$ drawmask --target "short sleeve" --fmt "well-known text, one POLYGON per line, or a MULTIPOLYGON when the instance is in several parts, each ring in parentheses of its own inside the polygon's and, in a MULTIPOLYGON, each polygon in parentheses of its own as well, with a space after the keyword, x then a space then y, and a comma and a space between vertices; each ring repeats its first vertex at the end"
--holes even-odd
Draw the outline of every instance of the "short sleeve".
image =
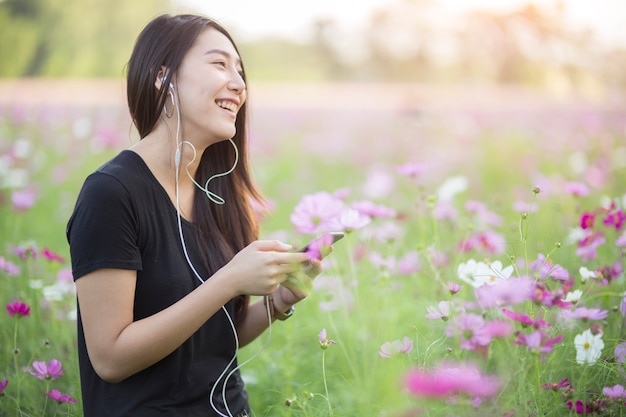
POLYGON ((104 268, 113 268, 133 270, 142 270, 141 255, 138 246, 138 217, 133 203, 131 194, 117 178, 101 172, 97 172, 88 176, 79 194, 74 211, 68 222, 66 233, 69 242, 73 276, 75 280, 93 271, 104 268))

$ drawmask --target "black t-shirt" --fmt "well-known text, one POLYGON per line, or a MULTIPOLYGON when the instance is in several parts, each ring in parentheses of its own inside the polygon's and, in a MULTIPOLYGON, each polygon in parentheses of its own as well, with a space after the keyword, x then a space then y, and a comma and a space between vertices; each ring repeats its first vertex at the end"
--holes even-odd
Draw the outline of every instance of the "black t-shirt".
MULTIPOLYGON (((70 247, 73 275, 75 280, 90 272, 104 268, 115 268, 138 271, 134 302, 134 320, 139 320, 161 311, 184 297, 200 284, 187 262, 182 247, 175 206, 139 155, 127 149, 101 167, 86 179, 67 227, 67 236, 70 247)), ((226 313, 221 309, 175 351, 154 365, 118 383, 107 383, 95 373, 87 354, 79 306, 78 311, 78 352, 84 413, 84 417, 186 416, 217 416, 228 415, 222 400, 223 377, 215 390, 213 405, 217 405, 219 413, 214 412, 209 400, 211 389, 235 354, 235 337, 226 313)), ((228 380, 226 393, 228 409, 234 417, 245 412, 250 414, 246 390, 237 370, 228 380)), ((192 225, 181 218, 185 246, 193 266, 203 279, 210 277, 201 260, 192 225)), ((225 306, 230 316, 234 318, 234 306, 232 300, 225 306)), ((229 368, 236 368, 236 359, 229 368)))

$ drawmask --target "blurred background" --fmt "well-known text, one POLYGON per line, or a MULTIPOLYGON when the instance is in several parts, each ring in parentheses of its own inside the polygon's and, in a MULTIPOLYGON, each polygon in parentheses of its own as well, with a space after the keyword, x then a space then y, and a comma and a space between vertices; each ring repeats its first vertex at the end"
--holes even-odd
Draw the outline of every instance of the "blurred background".
MULTIPOLYGON (((199 12, 215 18, 229 29, 239 44, 251 82, 262 85, 281 83, 342 85, 356 83, 365 88, 382 83, 405 87, 421 85, 425 95, 435 86, 437 93, 474 95, 487 86, 496 91, 523 90, 554 98, 566 97, 606 104, 621 104, 626 87, 626 32, 622 28, 626 18, 626 3, 622 0, 602 0, 591 2, 584 0, 386 0, 320 0, 313 2, 236 0, 225 2, 198 0, 152 0, 148 1, 88 0, 70 2, 58 0, 0 0, 0 101, 13 102, 49 95, 57 100, 76 95, 98 94, 103 100, 120 98, 119 91, 108 84, 90 83, 100 89, 86 90, 85 80, 124 80, 126 63, 136 36, 149 19, 162 12, 199 12), (38 95, 27 90, 27 85, 34 85, 38 95), (33 81, 48 79, 46 87, 33 81), (53 88, 61 82, 63 94, 53 88), (69 79, 79 81, 68 86, 69 79)), ((299 100, 307 100, 306 88, 299 100)))

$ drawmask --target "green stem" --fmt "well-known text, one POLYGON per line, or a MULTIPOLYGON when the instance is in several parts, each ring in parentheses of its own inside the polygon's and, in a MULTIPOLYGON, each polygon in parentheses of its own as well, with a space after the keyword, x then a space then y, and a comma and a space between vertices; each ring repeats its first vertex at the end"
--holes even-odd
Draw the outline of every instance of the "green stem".
POLYGON ((17 377, 17 403, 18 411, 20 408, 20 395, 21 391, 20 387, 21 379, 19 375, 18 357, 19 351, 17 347, 18 320, 16 316, 15 321, 14 331, 13 348, 14 366, 15 370, 15 374, 17 377))
POLYGON ((323 379, 325 390, 325 395, 326 399, 329 409, 330 415, 333 416, 333 412, 331 404, 329 398, 329 394, 326 377, 325 366, 325 351, 322 351, 322 367, 323 379))

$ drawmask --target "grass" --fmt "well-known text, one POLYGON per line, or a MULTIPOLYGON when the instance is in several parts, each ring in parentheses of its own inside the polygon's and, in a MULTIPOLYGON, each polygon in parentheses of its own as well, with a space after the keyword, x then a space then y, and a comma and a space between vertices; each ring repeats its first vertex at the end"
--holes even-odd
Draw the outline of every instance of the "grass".
MULTIPOLYGON (((597 209, 607 197, 624 204, 626 164, 622 115, 597 108, 583 108, 567 114, 546 110, 507 114, 477 108, 463 115, 453 111, 421 114, 376 111, 351 111, 261 110, 254 116, 253 168, 261 188, 276 207, 262 223, 262 237, 279 236, 297 246, 311 238, 298 233, 288 218, 302 196, 319 191, 348 190, 346 202, 370 200, 397 210, 396 218, 376 220, 337 243, 325 272, 317 279, 316 290, 298 306, 294 318, 276 324, 267 332, 240 352, 240 362, 260 352, 242 371, 255 415, 276 417, 311 416, 561 416, 569 413, 566 400, 605 401, 599 415, 625 416, 624 406, 610 404, 601 390, 625 380, 613 351, 623 341, 624 319, 618 308, 625 289, 623 273, 608 286, 581 282, 578 270, 583 264, 593 271, 618 261, 623 266, 624 249, 612 244, 622 231, 607 231, 607 243, 598 250, 597 258, 584 262, 575 253, 576 245, 566 239, 584 211, 597 209), (564 337, 545 358, 513 343, 515 333, 493 341, 486 352, 460 349, 459 339, 445 335, 446 321, 425 319, 427 308, 444 300, 473 301, 473 289, 466 284, 454 297, 447 290, 448 282, 460 282, 456 267, 470 259, 508 263, 523 260, 522 274, 538 255, 551 253, 550 261, 565 268, 583 295, 580 305, 608 309, 608 318, 598 321, 563 321, 556 310, 529 301, 517 307, 519 311, 551 321, 550 335, 564 337), (484 398, 479 406, 463 395, 445 399, 410 395, 403 383, 409 370, 432 368, 444 360, 477 361, 484 372, 498 376, 503 386, 493 398, 484 398), (576 363, 575 336, 595 323, 602 326, 604 346, 601 359, 592 365, 576 363), (464 176, 469 184, 449 201, 458 215, 441 220, 434 216, 444 181, 455 176, 464 176), (458 245, 475 232, 486 229, 497 231, 503 238, 496 253, 483 250, 460 251, 458 245), (382 344, 405 337, 412 341, 412 351, 384 358, 378 354, 382 344), (477 200, 502 219, 499 225, 489 225, 464 204, 477 200), (427 171, 415 179, 397 174, 396 166, 409 162, 425 164, 427 171), (567 180, 587 183, 590 195, 575 197, 563 189, 567 180), (398 271, 399 259, 414 252, 418 259, 418 269, 407 274, 398 271), (569 392, 541 389, 542 384, 557 382, 567 377, 576 391, 569 392), (512 208, 515 201, 533 202, 539 211, 523 215, 512 208), (335 343, 322 350, 317 336, 323 328, 335 343), (542 191, 534 197, 532 188, 538 184, 542 191)), ((51 300, 42 289, 56 284, 58 273, 70 265, 64 227, 84 177, 130 142, 129 124, 122 109, 95 108, 35 109, 26 117, 15 117, 16 109, 6 108, 2 112, 0 150, 10 156, 19 138, 31 145, 25 157, 9 161, 8 171, 0 171, 5 182, 11 170, 23 167, 38 197, 33 207, 17 213, 11 206, 11 188, 1 188, 0 213, 2 258, 22 268, 16 277, 0 271, 0 291, 7 303, 19 299, 33 308, 29 316, 18 319, 0 314, 0 379, 10 379, 0 403, 3 416, 80 415, 80 394, 76 354, 75 322, 67 316, 75 306, 73 292, 51 300), (34 361, 61 359, 65 376, 53 381, 40 381, 24 371, 34 361), (31 244, 39 254, 45 247, 67 259, 62 263, 41 256, 18 259, 12 249, 31 244), (42 394, 53 387, 78 400, 78 404, 56 404, 42 394), (114 137, 107 146, 101 145, 103 137, 114 137)), ((496 309, 484 309, 483 316, 489 320, 502 317, 496 309)))

